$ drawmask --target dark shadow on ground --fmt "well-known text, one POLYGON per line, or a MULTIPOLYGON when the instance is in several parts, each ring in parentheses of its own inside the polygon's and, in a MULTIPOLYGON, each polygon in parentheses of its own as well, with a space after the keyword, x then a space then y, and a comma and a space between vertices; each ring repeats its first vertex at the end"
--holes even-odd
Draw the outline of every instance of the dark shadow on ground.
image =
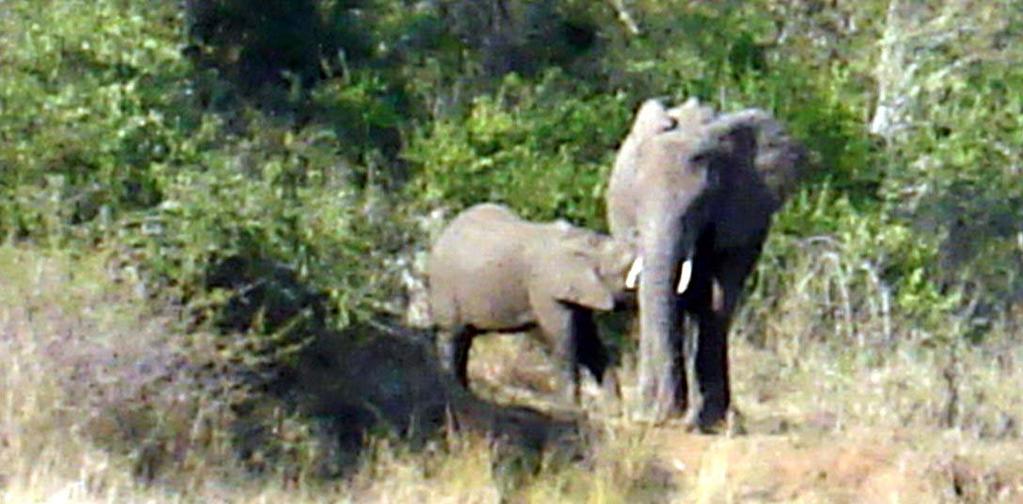
POLYGON ((236 443, 242 460, 260 460, 253 468, 263 470, 287 465, 286 447, 272 418, 283 416, 278 412, 268 415, 266 410, 283 410, 283 415, 296 415, 316 426, 315 441, 326 447, 323 477, 342 476, 357 465, 368 438, 377 434, 397 439, 415 449, 443 436, 449 428, 483 435, 492 440, 497 453, 537 461, 556 450, 558 455, 578 456, 583 423, 566 413, 549 414, 528 408, 494 404, 460 388, 440 367, 434 348, 434 336, 429 330, 411 329, 382 318, 351 326, 342 331, 332 330, 326 320, 331 316, 326 297, 310 288, 290 269, 272 260, 234 257, 216 264, 208 278, 209 287, 233 291, 213 321, 223 334, 245 334, 240 337, 256 344, 256 355, 270 357, 267 365, 245 366, 239 370, 248 386, 258 393, 237 407, 236 443), (289 345, 302 349, 287 359, 276 355, 289 345))
POLYGON ((487 401, 461 388, 439 367, 430 332, 379 323, 354 328, 346 333, 325 334, 312 343, 302 355, 296 370, 295 385, 300 394, 300 410, 309 415, 328 419, 335 429, 343 453, 357 453, 364 442, 366 433, 382 431, 405 439, 414 447, 445 432, 448 427, 488 436, 500 449, 537 455, 553 450, 575 452, 583 427, 578 419, 561 414, 557 417, 528 408, 502 405, 487 401))
POLYGON ((444 446, 430 441, 443 441, 450 431, 483 436, 490 441, 494 456, 494 470, 499 481, 514 481, 539 471, 542 459, 577 460, 585 457, 584 441, 591 433, 582 419, 565 412, 550 414, 530 408, 493 403, 461 388, 438 364, 429 332, 373 322, 340 332, 322 331, 297 357, 297 362, 275 378, 275 382, 240 408, 234 436, 241 459, 258 472, 287 468, 290 459, 273 422, 267 422, 266 408, 280 408, 314 425, 313 441, 319 444, 322 457, 315 461, 317 476, 325 478, 345 477, 357 469, 370 439, 381 435, 415 451, 430 446, 444 446))

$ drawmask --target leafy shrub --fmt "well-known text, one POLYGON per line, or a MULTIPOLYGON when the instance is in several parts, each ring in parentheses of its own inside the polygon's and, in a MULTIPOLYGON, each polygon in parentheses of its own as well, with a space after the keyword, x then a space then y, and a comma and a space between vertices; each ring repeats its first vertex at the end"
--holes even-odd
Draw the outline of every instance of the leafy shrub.
POLYGON ((118 251, 117 264, 130 270, 141 270, 149 294, 195 306, 198 317, 220 321, 223 328, 253 330, 252 342, 237 357, 243 361, 281 363, 310 338, 310 328, 346 324, 389 309, 397 273, 383 262, 405 243, 403 223, 388 221, 390 203, 380 194, 362 191, 370 176, 346 158, 397 121, 371 85, 341 83, 313 94, 320 107, 345 113, 304 127, 243 106, 224 115, 207 111, 196 92, 208 77, 181 56, 181 13, 172 1, 145 8, 111 0, 81 6, 52 1, 52 9, 38 9, 32 2, 14 2, 4 46, 5 72, 0 84, 5 112, 0 134, 5 140, 0 150, 0 234, 87 251, 95 245, 118 251), (229 282, 212 281, 232 264, 246 264, 245 272, 229 282))
POLYGON ((0 81, 5 119, 0 123, 0 167, 0 233, 22 237, 63 237, 70 225, 115 217, 121 211, 151 207, 162 198, 154 167, 173 155, 178 130, 185 119, 178 112, 186 89, 178 84, 187 74, 188 66, 180 56, 174 23, 150 22, 161 17, 177 18, 171 2, 144 7, 107 0, 83 6, 66 2, 9 2, 5 16, 3 51, 4 76, 0 81))
POLYGON ((481 97, 473 103, 470 114, 465 120, 454 119, 438 121, 414 136, 404 156, 418 168, 412 196, 429 204, 443 204, 460 208, 482 201, 499 201, 508 204, 530 219, 550 219, 561 217, 596 227, 603 227, 603 192, 617 142, 632 116, 621 95, 593 94, 587 97, 573 95, 564 91, 564 74, 553 72, 535 87, 514 77, 508 78, 497 97, 481 97))
POLYGON ((247 94, 264 91, 266 86, 289 86, 289 79, 306 88, 324 76, 324 63, 332 67, 338 64, 337 58, 358 61, 372 54, 373 37, 362 28, 366 23, 358 14, 362 1, 338 1, 328 2, 317 0, 287 1, 282 0, 254 2, 250 0, 192 0, 185 3, 190 38, 195 44, 192 53, 199 66, 217 68, 228 81, 239 85, 247 94))

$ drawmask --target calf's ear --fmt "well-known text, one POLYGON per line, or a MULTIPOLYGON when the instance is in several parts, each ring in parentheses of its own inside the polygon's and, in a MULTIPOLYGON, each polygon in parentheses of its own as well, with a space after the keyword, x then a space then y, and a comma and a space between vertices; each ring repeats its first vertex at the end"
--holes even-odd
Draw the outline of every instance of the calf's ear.
POLYGON ((595 267, 581 263, 580 259, 559 265, 559 272, 549 280, 555 282, 553 285, 555 296, 558 300, 576 304, 596 310, 608 311, 614 308, 614 300, 613 293, 601 281, 595 267))

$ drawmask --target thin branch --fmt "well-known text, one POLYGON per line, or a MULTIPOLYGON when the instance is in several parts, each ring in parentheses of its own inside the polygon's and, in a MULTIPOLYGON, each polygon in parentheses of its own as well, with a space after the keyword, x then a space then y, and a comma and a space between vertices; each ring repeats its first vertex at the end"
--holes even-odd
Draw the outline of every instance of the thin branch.
POLYGON ((625 4, 625 0, 609 0, 610 4, 615 11, 619 20, 633 36, 640 35, 641 31, 637 23, 625 4))

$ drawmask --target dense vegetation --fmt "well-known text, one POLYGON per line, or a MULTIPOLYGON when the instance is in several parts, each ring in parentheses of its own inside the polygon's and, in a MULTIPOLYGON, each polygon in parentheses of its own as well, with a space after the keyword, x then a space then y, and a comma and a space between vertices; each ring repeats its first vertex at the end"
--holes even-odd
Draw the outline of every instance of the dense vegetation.
POLYGON ((93 0, 8 0, 0 3, 0 235, 9 241, 106 257, 114 273, 149 296, 188 307, 187 322, 252 333, 248 350, 276 359, 307 343, 311 328, 340 329, 405 312, 402 277, 430 238, 422 217, 439 208, 452 213, 479 201, 501 201, 532 219, 562 218, 603 229, 603 191, 616 149, 640 100, 656 95, 679 101, 693 95, 726 111, 753 106, 772 110, 812 152, 813 173, 779 217, 753 283, 738 332, 762 345, 784 334, 846 343, 888 343, 897 338, 941 345, 980 341, 1017 324, 1023 299, 1023 44, 1023 20, 1014 1, 801 1, 365 0, 93 0), (771 330, 780 315, 789 326, 771 330))

